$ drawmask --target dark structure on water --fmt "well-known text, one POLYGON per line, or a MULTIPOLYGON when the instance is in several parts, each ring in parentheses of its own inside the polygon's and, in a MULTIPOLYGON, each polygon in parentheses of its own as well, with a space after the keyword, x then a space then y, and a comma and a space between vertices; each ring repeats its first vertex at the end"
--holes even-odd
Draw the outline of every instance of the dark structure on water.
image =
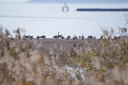
POLYGON ((76 11, 87 11, 94 12, 92 11, 97 12, 128 12, 128 8, 77 8, 76 11))

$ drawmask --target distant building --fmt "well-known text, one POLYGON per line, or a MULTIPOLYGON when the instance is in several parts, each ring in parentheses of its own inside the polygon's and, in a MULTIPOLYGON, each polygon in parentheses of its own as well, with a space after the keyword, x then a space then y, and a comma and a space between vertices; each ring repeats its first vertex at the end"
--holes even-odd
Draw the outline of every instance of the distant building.
POLYGON ((65 2, 63 7, 62 8, 62 12, 69 12, 69 5, 68 7, 67 2, 65 2))

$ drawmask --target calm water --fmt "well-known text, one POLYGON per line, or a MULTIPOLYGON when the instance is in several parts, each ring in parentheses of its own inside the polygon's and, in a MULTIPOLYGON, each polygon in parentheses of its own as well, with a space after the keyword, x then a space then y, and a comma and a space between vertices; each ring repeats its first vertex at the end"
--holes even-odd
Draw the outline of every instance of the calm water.
POLYGON ((25 34, 27 35, 30 34, 35 36, 37 35, 41 35, 45 34, 49 37, 51 37, 59 32, 66 36, 70 34, 71 35, 79 35, 84 34, 85 36, 92 35, 99 37, 101 34, 101 29, 99 28, 103 28, 110 29, 111 27, 115 29, 116 31, 115 35, 116 34, 118 33, 117 29, 120 27, 126 26, 126 20, 128 17, 125 17, 123 16, 128 14, 128 12, 78 12, 77 13, 76 8, 128 8, 128 3, 124 3, 106 4, 101 3, 103 4, 98 3, 94 4, 74 4, 68 3, 70 12, 62 12, 62 9, 63 3, 23 3, 19 4, 15 3, 11 4, 7 3, 9 4, 0 4, 0 24, 1 24, 11 30, 15 29, 18 27, 25 28, 26 30, 25 34))

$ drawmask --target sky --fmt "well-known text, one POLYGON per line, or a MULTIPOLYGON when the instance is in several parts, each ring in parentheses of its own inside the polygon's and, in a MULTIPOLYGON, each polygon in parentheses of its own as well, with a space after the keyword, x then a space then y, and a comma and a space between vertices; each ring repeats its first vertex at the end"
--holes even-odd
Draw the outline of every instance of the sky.
POLYGON ((0 0, 0 2, 26 2, 30 0, 28 0, 0 0))
POLYGON ((67 1, 68 2, 72 2, 76 3, 79 2, 77 3, 82 2, 86 2, 84 3, 89 2, 128 2, 128 0, 30 0, 30 2, 63 2, 67 1))
POLYGON ((84 3, 89 2, 128 2, 128 0, 0 0, 0 2, 29 2, 27 1, 32 2, 66 2, 64 1, 76 3, 81 3, 86 2, 84 3))

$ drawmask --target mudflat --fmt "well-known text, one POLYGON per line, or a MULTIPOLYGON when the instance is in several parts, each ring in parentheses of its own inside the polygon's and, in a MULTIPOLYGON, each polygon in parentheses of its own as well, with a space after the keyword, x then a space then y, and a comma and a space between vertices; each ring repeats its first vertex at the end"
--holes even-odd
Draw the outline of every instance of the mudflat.
MULTIPOLYGON (((39 47, 45 49, 45 50, 52 49, 62 48, 66 49, 70 49, 75 47, 76 48, 84 48, 89 47, 89 42, 91 45, 91 43, 96 46, 96 44, 97 44, 101 41, 97 39, 83 39, 85 40, 78 39, 74 40, 72 39, 66 40, 68 39, 54 39, 51 38, 47 39, 35 39, 31 40, 34 42, 38 42, 39 40, 40 44, 43 44, 39 47)), ((35 45, 34 48, 36 48, 35 45)))

